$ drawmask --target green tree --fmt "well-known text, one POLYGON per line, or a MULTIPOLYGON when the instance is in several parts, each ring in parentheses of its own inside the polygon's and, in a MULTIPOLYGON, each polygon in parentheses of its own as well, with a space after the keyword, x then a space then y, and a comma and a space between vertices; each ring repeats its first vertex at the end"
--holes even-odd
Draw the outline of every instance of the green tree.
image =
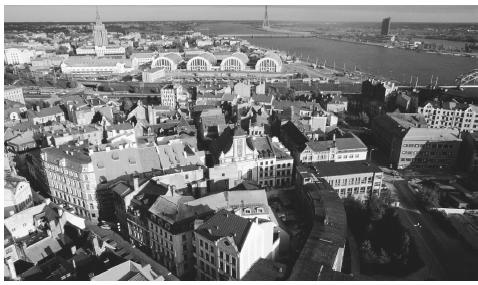
POLYGON ((96 111, 92 119, 91 124, 96 124, 102 121, 102 117, 103 117, 101 113, 98 111, 96 111))
POLYGON ((385 213, 386 209, 386 206, 381 199, 379 199, 376 195, 372 195, 367 201, 366 208, 371 221, 377 221, 381 219, 385 213))

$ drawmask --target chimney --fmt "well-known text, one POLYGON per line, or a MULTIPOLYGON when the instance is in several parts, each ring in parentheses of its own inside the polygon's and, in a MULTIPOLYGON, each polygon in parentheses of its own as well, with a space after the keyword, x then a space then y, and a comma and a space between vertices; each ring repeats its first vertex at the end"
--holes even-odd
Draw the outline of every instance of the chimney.
POLYGON ((139 179, 138 177, 134 177, 133 180, 133 185, 134 189, 132 190, 137 191, 139 188, 139 179))
POLYGON ((36 106, 35 108, 38 113, 40 110, 40 106, 36 106))
POLYGON ((63 213, 63 209, 61 208, 59 208, 58 211, 58 215, 61 217, 63 213))
POLYGON ((46 205, 49 205, 51 201, 51 199, 50 198, 46 198, 44 201, 46 205))
POLYGON ((8 265, 11 276, 11 277, 13 280, 17 280, 18 278, 16 272, 16 271, 13 260, 11 259, 13 258, 8 258, 7 261, 7 265, 8 265))
POLYGON ((71 249, 72 256, 73 255, 75 255, 77 248, 76 250, 76 246, 72 246, 71 249))
POLYGON ((9 212, 9 216, 13 216, 15 213, 15 211, 14 210, 10 210, 9 212))
POLYGON ((291 117, 291 121, 294 121, 295 114, 294 113, 294 106, 291 106, 290 108, 291 112, 291 116, 289 117, 291 117))

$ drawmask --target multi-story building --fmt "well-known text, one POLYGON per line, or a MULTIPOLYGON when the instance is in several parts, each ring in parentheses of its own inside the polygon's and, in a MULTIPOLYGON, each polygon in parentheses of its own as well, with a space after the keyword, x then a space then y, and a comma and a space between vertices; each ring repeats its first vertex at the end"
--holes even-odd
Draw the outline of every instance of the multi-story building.
POLYGON ((225 143, 223 148, 217 151, 218 163, 213 167, 209 169, 209 177, 211 181, 211 189, 228 189, 233 187, 243 179, 247 179, 255 181, 261 186, 268 186, 270 187, 290 185, 293 166, 293 159, 289 152, 279 141, 276 137, 271 139, 267 136, 249 136, 237 126, 233 131, 231 142, 225 143))
POLYGON ((444 103, 440 106, 431 102, 422 107, 418 107, 418 113, 424 116, 429 128, 446 128, 457 129, 461 131, 466 131, 473 132, 478 130, 478 106, 469 104, 463 104, 453 101, 444 103))
POLYGON ((389 167, 397 167, 402 147, 402 139, 410 128, 427 128, 425 119, 422 114, 414 113, 404 113, 395 112, 389 113, 377 117, 371 121, 372 129, 372 134, 376 144, 386 155, 388 158, 388 162, 392 165, 389 167))
POLYGON ((11 86, 4 86, 4 99, 25 104, 25 102, 22 89, 21 87, 11 86))
POLYGON ((172 85, 167 85, 161 89, 161 105, 165 106, 169 106, 171 108, 176 108, 177 104, 176 88, 172 85))
POLYGON ((94 42, 95 46, 99 46, 100 47, 104 46, 108 46, 107 31, 104 24, 102 24, 99 13, 98 9, 97 8, 96 15, 96 23, 93 28, 93 34, 94 42))
POLYGON ((157 53, 151 52, 144 52, 142 53, 133 53, 130 57, 131 60, 132 58, 132 66, 134 69, 138 69, 141 65, 148 64, 146 63, 152 62, 156 54, 157 53))
POLYGON ((159 197, 149 210, 149 215, 148 224, 150 244, 153 258, 165 266, 177 276, 184 276, 194 272, 193 239, 194 221, 211 215, 214 212, 207 207, 202 205, 195 207, 183 205, 185 202, 194 200, 193 196, 183 196, 175 191, 171 186, 170 192, 163 196, 159 197))
POLYGON ((415 128, 410 128, 401 141, 401 151, 399 157, 397 169, 404 169, 411 168, 420 169, 447 169, 455 166, 461 141, 459 130, 445 129, 415 128))
POLYGON ((65 145, 58 147, 43 148, 41 156, 49 184, 51 195, 54 201, 60 204, 64 204, 71 208, 79 215, 91 220, 98 220, 100 214, 106 217, 111 217, 114 209, 111 193, 107 187, 97 187, 124 174, 137 172, 141 173, 162 167, 166 168, 173 163, 166 156, 160 160, 160 154, 155 146, 146 146, 139 148, 133 143, 110 145, 87 146, 81 143, 77 145, 65 145))
POLYGON ((255 262, 262 258, 272 259, 274 238, 273 231, 274 224, 272 222, 260 220, 258 218, 252 219, 243 218, 232 213, 226 210, 221 210, 213 216, 205 221, 201 225, 201 221, 196 222, 195 238, 196 276, 196 280, 241 280, 255 262))
POLYGON ((85 55, 95 55, 99 57, 110 55, 124 56, 125 54, 126 49, 124 47, 120 46, 81 46, 83 47, 78 47, 76 50, 76 54, 84 56, 85 55))
POLYGON ((305 143, 306 145, 305 149, 300 154, 300 162, 309 162, 332 161, 340 162, 349 161, 366 160, 368 151, 367 147, 359 138, 354 135, 349 138, 338 138, 336 139, 334 134, 334 139, 325 141, 310 141, 305 143))
POLYGON ((375 165, 364 161, 350 161, 346 162, 321 162, 304 165, 297 168, 297 181, 300 185, 319 180, 316 178, 322 178, 328 182, 337 193, 340 198, 345 198, 351 196, 356 199, 363 201, 367 200, 370 195, 375 195, 380 196, 382 184, 383 171, 375 165))
POLYGON ((388 36, 390 32, 390 30, 391 18, 389 17, 382 19, 381 35, 386 36, 388 36))

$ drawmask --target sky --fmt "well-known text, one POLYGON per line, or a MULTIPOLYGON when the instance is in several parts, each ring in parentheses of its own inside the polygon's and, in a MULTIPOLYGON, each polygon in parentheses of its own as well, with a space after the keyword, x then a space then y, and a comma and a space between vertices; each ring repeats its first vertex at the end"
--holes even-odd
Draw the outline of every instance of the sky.
MULTIPOLYGON (((394 22, 478 22, 478 6, 350 6, 269 6, 269 21, 322 21, 345 22, 376 22, 389 15, 394 22)), ((200 20, 262 20, 264 13, 264 6, 147 6, 116 6, 100 5, 98 7, 103 21, 136 21, 140 20, 149 21, 200 20)), ((96 6, 86 5, 66 5, 62 6, 56 5, 4 5, 4 22, 94 22, 96 13, 96 6)))

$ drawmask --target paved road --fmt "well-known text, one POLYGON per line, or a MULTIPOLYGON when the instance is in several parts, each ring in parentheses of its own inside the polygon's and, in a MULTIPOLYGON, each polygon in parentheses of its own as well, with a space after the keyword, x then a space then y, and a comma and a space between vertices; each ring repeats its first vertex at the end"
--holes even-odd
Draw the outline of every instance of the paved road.
POLYGON ((420 212, 416 199, 405 180, 396 180, 393 184, 400 198, 401 208, 398 212, 401 220, 404 225, 409 228, 420 255, 427 268, 426 279, 445 280, 478 280, 478 253, 474 251, 464 242, 455 238, 444 232, 441 228, 429 214, 420 212), (420 223, 421 227, 415 227, 416 223, 420 223))

